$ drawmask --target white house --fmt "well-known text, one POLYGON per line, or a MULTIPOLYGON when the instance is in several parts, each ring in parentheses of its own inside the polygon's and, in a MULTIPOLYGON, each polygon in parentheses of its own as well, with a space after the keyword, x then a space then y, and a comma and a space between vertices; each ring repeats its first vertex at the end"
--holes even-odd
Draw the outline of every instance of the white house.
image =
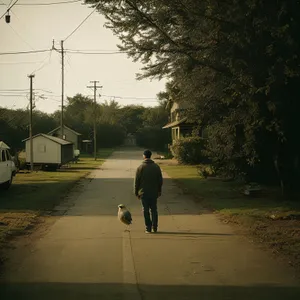
POLYGON ((170 100, 167 105, 167 109, 170 109, 170 112, 169 123, 164 126, 163 129, 171 128, 172 140, 173 141, 180 138, 185 136, 191 134, 193 129, 193 124, 187 122, 187 118, 184 116, 184 112, 189 108, 189 104, 185 102, 180 102, 172 101, 170 100))
MULTIPOLYGON (((190 108, 190 104, 188 102, 182 101, 169 100, 166 108, 169 109, 170 113, 169 119, 169 123, 164 126, 163 129, 171 128, 172 140, 172 142, 182 137, 185 137, 191 135, 193 130, 195 126, 195 124, 187 121, 189 120, 185 116, 185 112, 190 108)), ((205 138, 207 137, 207 132, 205 128, 206 127, 202 127, 200 134, 200 137, 205 138)))
MULTIPOLYGON (((58 167, 72 160, 73 160, 73 143, 60 138, 44 134, 43 133, 33 136, 33 163, 36 165, 50 165, 58 167)), ((30 139, 28 138, 24 140, 25 142, 26 159, 26 163, 30 163, 30 139)))
MULTIPOLYGON (((81 150, 81 139, 80 141, 81 134, 70 128, 64 125, 63 138, 64 140, 69 141, 73 143, 73 150, 81 150)), ((48 133, 48 135, 59 137, 61 137, 61 127, 57 127, 48 133)))

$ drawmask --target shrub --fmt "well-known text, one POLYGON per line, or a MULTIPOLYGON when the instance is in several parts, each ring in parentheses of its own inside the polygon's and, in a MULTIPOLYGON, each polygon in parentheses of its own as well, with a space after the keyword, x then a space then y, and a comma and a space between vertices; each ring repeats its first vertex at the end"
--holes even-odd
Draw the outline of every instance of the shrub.
POLYGON ((171 147, 171 151, 175 158, 177 159, 179 163, 188 164, 193 164, 204 163, 208 161, 206 157, 204 156, 203 151, 205 143, 205 140, 199 137, 195 137, 191 136, 193 137, 187 137, 181 138, 175 141, 171 147))

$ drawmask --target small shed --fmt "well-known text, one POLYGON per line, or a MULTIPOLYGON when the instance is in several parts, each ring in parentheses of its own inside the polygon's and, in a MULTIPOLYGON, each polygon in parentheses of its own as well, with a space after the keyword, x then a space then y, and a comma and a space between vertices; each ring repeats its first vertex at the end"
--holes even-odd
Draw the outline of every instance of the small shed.
MULTIPOLYGON (((73 143, 54 136, 44 134, 40 133, 40 134, 33 136, 33 161, 34 165, 45 165, 50 166, 48 165, 59 167, 73 160, 73 143)), ((30 163, 30 138, 28 138, 24 140, 25 144, 26 158, 26 163, 30 163)))
MULTIPOLYGON (((81 150, 81 134, 70 128, 64 125, 63 140, 65 140, 69 141, 73 143, 73 150, 81 150)), ((61 137, 61 127, 59 126, 48 133, 48 135, 54 136, 57 137, 61 137)))

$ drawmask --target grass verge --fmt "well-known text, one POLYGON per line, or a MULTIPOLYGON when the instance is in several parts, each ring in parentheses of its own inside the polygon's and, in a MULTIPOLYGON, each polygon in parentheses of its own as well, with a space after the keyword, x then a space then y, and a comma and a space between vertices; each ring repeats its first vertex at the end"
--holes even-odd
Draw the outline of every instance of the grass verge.
POLYGON ((288 259, 289 263, 293 265, 300 271, 300 202, 284 200, 280 197, 280 192, 278 189, 264 188, 263 193, 260 197, 252 197, 244 196, 241 192, 242 186, 235 182, 226 182, 216 179, 205 179, 200 177, 195 166, 185 166, 172 163, 166 161, 161 163, 161 167, 171 178, 175 179, 184 192, 191 194, 195 197, 195 201, 201 203, 204 207, 209 208, 218 213, 225 222, 229 222, 237 224, 249 233, 257 240, 273 250, 273 252, 283 254, 288 259))
MULTIPOLYGON (((51 210, 60 203, 74 185, 81 179, 85 177, 92 171, 102 165, 104 161, 113 151, 112 149, 101 149, 98 154, 98 158, 96 162, 93 157, 84 155, 80 159, 77 163, 73 163, 55 172, 46 172, 40 171, 31 173, 27 172, 18 173, 14 179, 12 186, 8 191, 0 191, 0 250, 4 248, 8 239, 16 235, 22 234, 34 226, 38 218, 43 212, 51 210)), ((0 253, 0 262, 1 260, 1 251, 0 253)))

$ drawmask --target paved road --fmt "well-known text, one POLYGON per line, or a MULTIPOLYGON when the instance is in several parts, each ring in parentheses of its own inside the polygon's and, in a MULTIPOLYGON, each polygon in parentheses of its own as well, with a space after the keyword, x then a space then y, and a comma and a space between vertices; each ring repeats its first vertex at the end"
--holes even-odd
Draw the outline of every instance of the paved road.
POLYGON ((23 254, 9 263, 5 276, 2 280, 0 299, 73 299, 107 299, 114 300, 118 299, 145 300, 162 299, 166 300, 191 299, 214 300, 219 299, 254 300, 279 299, 300 299, 299 281, 293 278, 292 271, 275 261, 244 238, 236 235, 230 227, 219 222, 213 214, 206 213, 189 198, 180 191, 165 174, 164 194, 159 203, 160 222, 159 227, 160 233, 148 235, 144 234, 144 226, 139 202, 132 194, 134 172, 140 161, 140 153, 135 151, 118 151, 104 164, 102 169, 91 174, 93 178, 81 194, 74 199, 75 203, 64 216, 58 218, 49 230, 24 249, 23 254), (118 203, 127 204, 133 215, 134 223, 130 233, 124 232, 124 226, 118 222, 116 217, 118 203))

